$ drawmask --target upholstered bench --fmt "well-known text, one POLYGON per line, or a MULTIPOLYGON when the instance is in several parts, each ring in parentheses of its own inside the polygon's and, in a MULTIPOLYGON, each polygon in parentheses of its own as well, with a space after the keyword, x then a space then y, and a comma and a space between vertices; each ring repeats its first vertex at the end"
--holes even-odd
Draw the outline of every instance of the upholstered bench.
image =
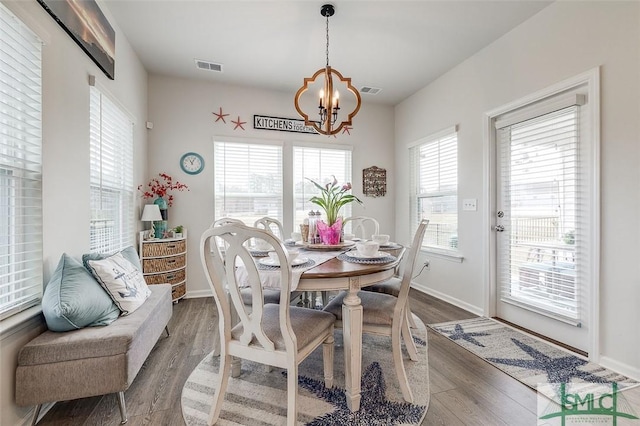
POLYGON ((124 393, 129 387, 164 330, 169 334, 167 325, 172 315, 171 285, 150 285, 151 294, 141 306, 129 315, 121 316, 108 326, 83 328, 78 330, 63 332, 46 331, 24 346, 19 353, 16 375, 16 403, 21 406, 37 405, 33 419, 33 425, 37 420, 41 405, 48 402, 68 400, 112 393, 118 393, 122 423, 126 423, 127 415, 124 400, 124 393))

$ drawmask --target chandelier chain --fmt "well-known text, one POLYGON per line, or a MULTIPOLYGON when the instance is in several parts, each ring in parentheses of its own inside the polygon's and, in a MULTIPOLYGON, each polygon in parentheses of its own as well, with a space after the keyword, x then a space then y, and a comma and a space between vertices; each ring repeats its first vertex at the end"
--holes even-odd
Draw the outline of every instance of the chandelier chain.
POLYGON ((326 17, 326 65, 328 68, 329 64, 329 14, 327 14, 326 17))

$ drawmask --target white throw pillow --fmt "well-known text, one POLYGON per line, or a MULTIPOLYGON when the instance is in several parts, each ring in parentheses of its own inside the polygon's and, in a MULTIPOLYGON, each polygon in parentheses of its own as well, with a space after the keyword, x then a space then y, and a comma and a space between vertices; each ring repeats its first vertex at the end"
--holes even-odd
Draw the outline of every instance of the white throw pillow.
POLYGON ((127 315, 131 313, 141 306, 151 293, 140 270, 136 267, 120 253, 115 254, 102 260, 88 260, 88 265, 92 274, 108 293, 123 314, 127 315))

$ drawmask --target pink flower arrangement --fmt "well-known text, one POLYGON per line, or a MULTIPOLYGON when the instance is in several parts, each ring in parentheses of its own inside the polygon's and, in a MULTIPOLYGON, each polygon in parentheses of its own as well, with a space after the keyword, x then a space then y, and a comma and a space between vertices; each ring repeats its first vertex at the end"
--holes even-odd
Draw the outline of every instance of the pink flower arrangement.
POLYGON ((189 190, 187 185, 176 181, 174 182, 171 176, 165 173, 159 173, 159 178, 152 178, 147 185, 149 189, 143 190, 143 185, 138 185, 138 190, 142 192, 142 198, 146 199, 156 197, 154 196, 165 198, 167 202, 168 206, 172 206, 173 200, 173 195, 169 194, 169 191, 176 190, 180 191, 189 190))
POLYGON ((320 196, 314 196, 310 198, 310 201, 324 209, 326 213, 328 225, 330 226, 337 222, 339 212, 342 206, 355 201, 362 204, 362 201, 357 197, 351 194, 347 194, 347 191, 353 189, 351 183, 346 183, 341 186, 339 185, 334 175, 332 175, 332 181, 323 186, 308 178, 306 179, 311 182, 321 191, 320 196))

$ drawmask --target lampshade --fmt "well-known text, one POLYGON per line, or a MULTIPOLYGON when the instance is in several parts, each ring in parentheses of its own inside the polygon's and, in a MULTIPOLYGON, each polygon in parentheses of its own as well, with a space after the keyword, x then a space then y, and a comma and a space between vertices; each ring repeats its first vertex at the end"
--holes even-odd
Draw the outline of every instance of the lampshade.
POLYGON ((161 214, 158 204, 148 204, 144 206, 141 221, 163 221, 161 214))

